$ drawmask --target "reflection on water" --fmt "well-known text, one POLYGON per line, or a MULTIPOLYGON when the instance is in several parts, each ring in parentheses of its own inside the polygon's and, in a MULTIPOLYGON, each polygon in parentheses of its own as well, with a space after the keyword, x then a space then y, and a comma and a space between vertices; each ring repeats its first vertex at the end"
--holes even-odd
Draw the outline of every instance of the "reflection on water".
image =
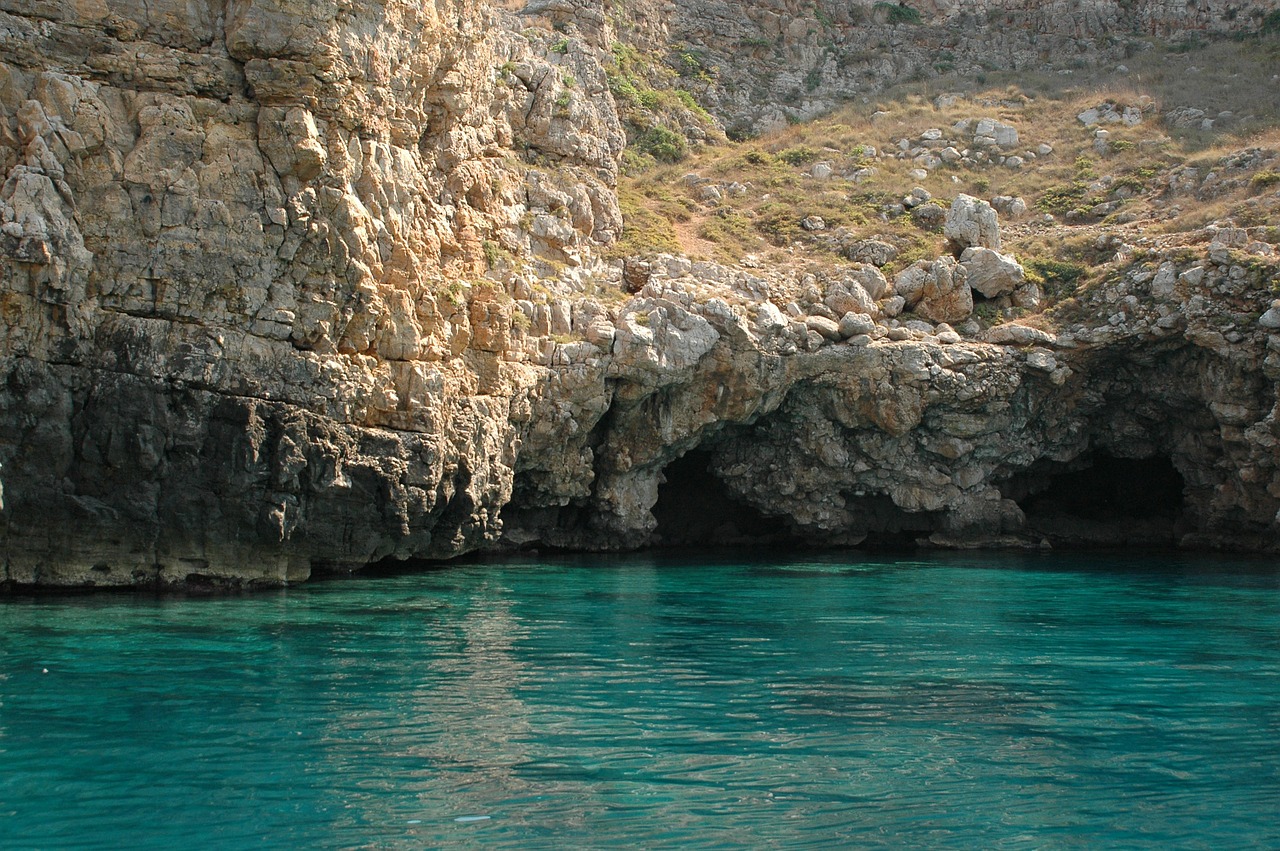
POLYGON ((198 839, 201 847, 595 847, 617 845, 703 847, 1277 847, 1280 835, 1272 814, 1280 793, 1280 570, 1257 561, 965 556, 918 561, 771 558, 758 560, 610 558, 462 566, 421 575, 337 582, 257 596, 189 600, 127 596, 0 600, 0 848, 169 848, 198 839))

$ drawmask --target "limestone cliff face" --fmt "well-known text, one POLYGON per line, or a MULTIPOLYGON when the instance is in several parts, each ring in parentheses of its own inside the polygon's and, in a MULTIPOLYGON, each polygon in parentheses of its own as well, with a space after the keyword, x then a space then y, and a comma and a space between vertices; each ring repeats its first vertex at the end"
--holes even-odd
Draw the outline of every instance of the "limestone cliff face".
MULTIPOLYGON (((447 557, 479 548, 539 543, 588 548, 639 546, 663 535, 652 514, 667 467, 694 448, 707 453, 709 476, 735 501, 809 542, 855 543, 870 533, 905 531, 943 544, 1036 543, 1054 530, 1037 528, 1017 500, 1094 454, 1168 458, 1186 483, 1187 514, 1168 542, 1274 548, 1280 499, 1274 410, 1280 339, 1255 321, 1268 306, 1275 270, 1231 255, 1128 265, 1093 314, 1121 318, 1055 337, 1018 326, 986 340, 962 338, 944 325, 889 329, 879 322, 837 333, 821 322, 839 283, 665 258, 647 268, 598 260, 621 226, 613 185, 624 140, 601 64, 614 24, 588 4, 544 4, 525 10, 548 20, 572 16, 564 35, 488 5, 457 1, 65 2, 0 3, 0 543, 1 581, 17 584, 283 583, 388 557, 447 557)), ((687 19, 640 3, 634 20, 655 32, 687 19)))
POLYGON ((490 288, 468 292, 492 254, 530 252, 556 259, 611 240, 621 223, 611 189, 623 140, 597 60, 576 40, 554 53, 484 6, 463 2, 290 3, 238 0, 228 3, 21 3, 0 13, 0 261, 3 277, 3 451, 7 575, 18 581, 176 581, 193 572, 277 581, 309 572, 312 563, 361 563, 383 554, 452 554, 491 537, 510 486, 517 437, 508 420, 514 397, 536 379, 499 355, 503 311, 490 288))

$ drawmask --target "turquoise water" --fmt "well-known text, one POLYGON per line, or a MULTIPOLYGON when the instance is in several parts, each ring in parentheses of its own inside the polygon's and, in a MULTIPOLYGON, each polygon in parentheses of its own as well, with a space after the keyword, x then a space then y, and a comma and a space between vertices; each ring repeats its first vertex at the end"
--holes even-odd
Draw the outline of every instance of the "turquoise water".
POLYGON ((1270 563, 1217 560, 967 556, 914 561, 849 562, 841 557, 742 560, 549 558, 537 563, 471 564, 414 575, 349 579, 259 595, 193 598, 116 595, 0 599, 0 848, 767 848, 1280 848, 1280 571, 1270 563))

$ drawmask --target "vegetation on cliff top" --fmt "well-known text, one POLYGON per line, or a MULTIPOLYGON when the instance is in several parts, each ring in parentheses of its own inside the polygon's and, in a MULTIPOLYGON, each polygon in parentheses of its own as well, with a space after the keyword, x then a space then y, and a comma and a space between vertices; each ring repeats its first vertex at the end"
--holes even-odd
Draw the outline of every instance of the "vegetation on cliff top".
MULTIPOLYGON (((1280 88, 1273 83, 1280 39, 1259 38, 1157 48, 1128 62, 1130 67, 1075 74, 992 75, 982 83, 945 77, 902 86, 819 119, 743 141, 683 148, 679 157, 666 154, 680 144, 660 135, 635 134, 620 188, 627 224, 621 248, 628 253, 677 252, 730 262, 755 261, 774 266, 852 263, 850 247, 872 238, 893 246, 897 256, 884 267, 887 274, 943 251, 939 214, 958 193, 1022 198, 1028 212, 1002 218, 1006 245, 1047 293, 1046 306, 1067 298, 1090 280, 1090 270, 1114 253, 1104 235, 1116 233, 1137 244, 1189 234, 1214 222, 1254 228, 1280 222, 1280 88), (962 135, 956 123, 986 117, 1018 130, 1017 144, 987 150, 987 160, 940 158, 942 142, 962 135), (933 201, 910 212, 903 197, 919 186, 933 201), (1092 124, 1077 117, 1100 106, 1103 118, 1092 124)), ((634 56, 619 68, 636 68, 634 56)))

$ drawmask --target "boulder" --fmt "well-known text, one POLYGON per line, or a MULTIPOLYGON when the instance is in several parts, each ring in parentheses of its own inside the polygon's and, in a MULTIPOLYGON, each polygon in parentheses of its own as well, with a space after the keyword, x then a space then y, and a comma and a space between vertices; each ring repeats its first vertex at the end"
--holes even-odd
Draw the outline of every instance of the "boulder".
POLYGON ((875 329, 876 324, 872 317, 864 313, 849 312, 842 317, 838 326, 841 337, 847 338, 859 335, 869 334, 875 329))
POLYGON ((973 311, 972 290, 967 286, 965 269, 951 257, 942 257, 932 263, 930 279, 926 280, 920 299, 916 306, 915 313, 934 322, 958 322, 968 317, 973 311))
POLYGON ((954 125, 953 129, 970 140, 975 147, 985 148, 986 147, 1011 148, 1019 144, 1019 135, 1016 128, 992 118, 985 117, 977 119, 965 119, 954 125))
POLYGON ((1182 106, 1170 110, 1164 113, 1163 119, 1167 125, 1174 128, 1192 128, 1199 127, 1202 123, 1206 114, 1204 110, 1186 106, 1182 106))
POLYGON ((969 247, 961 254, 960 263, 966 271, 966 279, 972 289, 987 298, 992 298, 1011 293, 1023 284, 1025 277, 1023 267, 1012 257, 987 248, 969 247))
POLYGON ((961 251, 969 247, 982 247, 999 251, 1001 245, 998 216, 994 208, 986 202, 965 194, 959 194, 953 202, 943 225, 943 232, 954 248, 961 251))
POLYGON ((1024 346, 1029 345, 1052 345, 1056 343, 1056 337, 1049 333, 1029 326, 1013 324, 1003 324, 989 329, 984 337, 988 343, 1024 346))
POLYGON ((914 223, 922 229, 935 232, 941 230, 946 217, 946 210, 934 202, 929 202, 916 207, 911 210, 911 216, 914 223))
POLYGON ((902 203, 905 208, 910 209, 930 201, 932 198, 931 192, 919 186, 915 187, 903 198, 902 203))
POLYGON ((925 282, 931 273, 931 261, 921 260, 902 270, 894 278, 894 290, 904 301, 905 307, 911 308, 918 302, 922 294, 925 282))
POLYGON ((1038 310, 1042 303, 1044 294, 1040 286, 1033 282, 1027 281, 1012 293, 1011 300, 1013 306, 1030 311, 1038 310))
POLYGON ((875 302, 861 285, 852 279, 848 278, 832 285, 823 303, 837 316, 842 316, 850 312, 873 314, 878 312, 875 302))
POLYGON ((898 249, 890 244, 879 240, 869 239, 859 241, 851 245, 846 252, 848 258, 857 262, 867 263, 877 267, 884 266, 896 259, 899 253, 898 249))
POLYGON ((819 333, 824 339, 834 341, 842 338, 839 326, 837 322, 822 316, 809 316, 805 318, 804 323, 807 329, 819 333))
POLYGON ((966 283, 966 270, 950 257, 943 257, 932 261, 922 260, 903 270, 895 279, 895 288, 908 307, 912 307, 917 315, 935 322, 953 323, 967 318, 973 310, 972 293, 966 283))
POLYGON ((901 314, 905 307, 905 299, 897 294, 883 299, 878 302, 881 311, 885 317, 890 318, 895 317, 901 314))
POLYGON ((848 277, 858 283, 874 301, 878 301, 890 294, 890 285, 882 272, 874 266, 868 264, 864 264, 848 272, 848 277))
POLYGON ((992 198, 990 203, 1000 216, 1011 218, 1018 218, 1026 214, 1028 210, 1028 206, 1023 198, 1016 196, 999 195, 992 198))

